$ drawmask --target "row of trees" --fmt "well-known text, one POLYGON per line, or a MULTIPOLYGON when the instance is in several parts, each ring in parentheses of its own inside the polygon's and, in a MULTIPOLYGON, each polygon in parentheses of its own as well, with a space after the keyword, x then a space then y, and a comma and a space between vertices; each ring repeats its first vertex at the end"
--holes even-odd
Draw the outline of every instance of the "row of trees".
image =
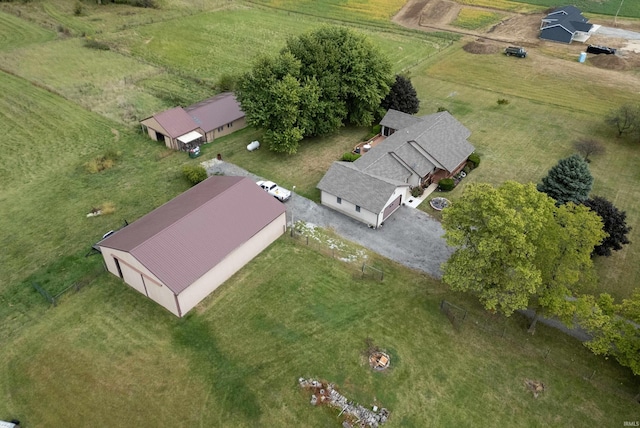
POLYGON ((596 282, 592 259, 594 255, 607 256, 629 242, 627 235, 630 229, 626 224, 626 214, 602 197, 589 198, 593 178, 584 159, 576 154, 558 162, 538 186, 509 182, 495 188, 487 184, 469 185, 460 199, 442 214, 446 242, 458 249, 444 265, 444 280, 453 290, 473 292, 488 310, 510 315, 516 310, 532 309, 536 312, 529 330, 534 332, 538 316, 555 316, 570 324, 576 317, 595 337, 587 345, 596 353, 613 355, 624 365, 631 367, 636 374, 640 374, 640 335, 633 321, 640 322, 640 293, 617 305, 609 295, 604 294, 596 298, 586 293, 596 282))
POLYGON ((241 76, 237 84, 236 94, 249 124, 265 129, 264 140, 273 151, 291 154, 296 152, 302 138, 329 134, 345 124, 367 126, 381 117, 382 111, 391 108, 412 114, 418 112, 419 104, 416 92, 408 78, 392 74, 390 61, 376 49, 366 37, 343 27, 331 27, 327 26, 288 40, 285 46, 276 57, 261 57, 249 72, 241 76))

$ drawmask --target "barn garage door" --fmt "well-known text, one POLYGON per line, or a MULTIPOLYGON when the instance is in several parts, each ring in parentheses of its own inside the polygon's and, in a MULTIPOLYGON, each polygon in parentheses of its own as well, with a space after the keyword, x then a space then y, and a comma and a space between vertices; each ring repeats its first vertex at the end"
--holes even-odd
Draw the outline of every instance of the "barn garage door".
POLYGON ((402 196, 400 195, 389 205, 386 207, 383 213, 383 221, 400 206, 402 196))

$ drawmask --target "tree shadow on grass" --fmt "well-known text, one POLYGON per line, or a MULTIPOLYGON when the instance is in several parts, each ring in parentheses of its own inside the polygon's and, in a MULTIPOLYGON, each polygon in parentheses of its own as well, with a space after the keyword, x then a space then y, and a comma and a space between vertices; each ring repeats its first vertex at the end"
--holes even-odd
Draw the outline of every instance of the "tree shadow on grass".
POLYGON ((257 421, 261 415, 261 410, 257 398, 248 386, 246 378, 251 374, 251 368, 243 367, 237 362, 225 355, 219 347, 211 329, 204 320, 194 314, 187 317, 175 327, 173 336, 175 343, 186 350, 190 355, 190 361, 194 372, 198 373, 204 377, 215 393, 219 398, 218 403, 222 405, 225 411, 231 414, 241 414, 250 421, 257 421))

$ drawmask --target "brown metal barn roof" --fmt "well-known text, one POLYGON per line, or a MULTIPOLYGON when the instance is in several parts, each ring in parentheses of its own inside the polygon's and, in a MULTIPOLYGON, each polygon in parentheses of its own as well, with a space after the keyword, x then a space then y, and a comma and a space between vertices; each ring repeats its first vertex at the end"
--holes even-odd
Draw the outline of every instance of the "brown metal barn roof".
POLYGON ((228 255, 285 212, 285 206, 258 187, 252 180, 242 177, 216 176, 207 179, 136 221, 101 241, 98 245, 129 252, 177 295, 219 263, 228 255))
POLYGON ((176 138, 196 129, 199 127, 196 123, 182 107, 176 107, 157 114, 153 116, 160 125, 168 132, 170 137, 176 138))
POLYGON ((235 95, 231 92, 225 92, 191 106, 185 108, 186 111, 193 119, 205 132, 209 132, 234 121, 244 117, 245 115, 236 99, 235 95))

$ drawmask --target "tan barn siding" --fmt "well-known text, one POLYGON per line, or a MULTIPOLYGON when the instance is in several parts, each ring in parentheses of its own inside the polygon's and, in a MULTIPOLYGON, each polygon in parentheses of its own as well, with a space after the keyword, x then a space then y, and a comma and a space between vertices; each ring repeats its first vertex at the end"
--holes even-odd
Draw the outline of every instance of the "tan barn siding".
POLYGON ((116 264, 114 259, 118 259, 123 276, 124 282, 135 290, 148 297, 174 314, 179 316, 179 311, 176 305, 174 294, 168 287, 164 286, 158 278, 150 272, 142 265, 129 253, 105 247, 100 247, 106 265, 109 272, 118 277, 119 275, 116 264))
POLYGON ((286 213, 282 213, 279 217, 272 222, 255 235, 247 242, 226 256, 221 262, 178 295, 178 300, 183 316, 235 273, 282 235, 286 229, 286 213))

